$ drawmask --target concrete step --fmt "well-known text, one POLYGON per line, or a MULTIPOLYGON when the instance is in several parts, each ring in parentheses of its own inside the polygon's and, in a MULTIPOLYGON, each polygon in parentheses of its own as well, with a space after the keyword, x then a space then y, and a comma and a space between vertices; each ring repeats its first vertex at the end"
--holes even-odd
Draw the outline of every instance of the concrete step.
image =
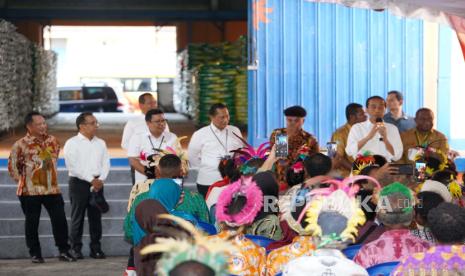
MULTIPOLYGON (((105 182, 108 183, 122 183, 131 184, 131 180, 129 167, 112 167, 108 176, 105 182)), ((0 184, 17 184, 10 176, 5 168, 0 169, 0 184)), ((68 183, 69 179, 68 172, 66 169, 62 169, 58 168, 58 183, 68 183)))
MULTIPOLYGON (((29 254, 24 235, 16 235, 12 236, 0 236, 0 258, 3 259, 24 258, 28 258, 29 254)), ((113 235, 104 234, 101 240, 102 249, 106 254, 108 256, 128 256, 129 254, 130 245, 124 241, 123 234, 113 235)), ((52 235, 39 235, 43 257, 53 257, 58 255, 58 250, 56 246, 52 235)), ((88 235, 83 235, 83 245, 82 252, 87 259, 89 255, 89 246, 90 240, 88 235)))
MULTIPOLYGON (((3 218, 11 219, 16 218, 20 218, 24 217, 23 213, 21 209, 19 200, 14 200, 12 201, 0 201, 0 223, 3 218)), ((109 212, 103 214, 103 217, 124 217, 127 213, 127 199, 122 200, 116 199, 117 200, 111 199, 107 199, 108 205, 109 203, 110 208, 109 212)), ((65 213, 68 217, 71 214, 70 209, 70 202, 65 200, 65 213)), ((42 208, 41 217, 48 217, 48 214, 44 207, 42 208)))
MULTIPOLYGON (((1 222, 0 232, 0 236, 13 236, 17 235, 24 234, 25 220, 24 218, 15 218, 11 219, 2 219, 1 222)), ((123 234, 123 229, 124 217, 102 217, 102 233, 107 234, 123 234)), ((52 228, 50 219, 48 218, 41 218, 39 225, 39 235, 48 235, 52 234, 52 228)), ((89 234, 87 217, 85 218, 84 225, 84 234, 89 234)), ((69 229, 71 219, 68 216, 67 220, 69 229)))
MULTIPOLYGON (((132 188, 132 184, 116 183, 104 183, 104 190, 105 198, 110 199, 119 199, 124 200, 122 199, 128 200, 130 192, 132 188)), ((17 200, 16 192, 17 188, 17 184, 0 184, 0 202, 4 200, 8 200, 12 201, 17 200)), ((69 184, 60 184, 59 186, 63 197, 65 201, 69 199, 69 184)))

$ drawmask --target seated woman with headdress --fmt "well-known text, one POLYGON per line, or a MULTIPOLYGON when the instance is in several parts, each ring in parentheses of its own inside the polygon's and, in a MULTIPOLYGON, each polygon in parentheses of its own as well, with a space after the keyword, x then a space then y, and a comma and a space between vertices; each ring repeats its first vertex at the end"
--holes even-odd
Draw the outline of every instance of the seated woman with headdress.
POLYGON ((279 197, 280 227, 281 227, 283 235, 282 239, 276 241, 268 245, 266 249, 269 250, 273 250, 292 243, 294 239, 298 234, 302 228, 295 222, 297 219, 296 214, 292 215, 290 211, 294 212, 299 211, 290 207, 294 205, 293 201, 297 198, 301 201, 295 204, 303 204, 301 199, 312 189, 316 187, 320 187, 321 182, 332 178, 326 175, 330 172, 332 165, 331 159, 327 156, 320 153, 316 153, 305 157, 303 161, 304 181, 291 187, 285 194, 279 197))
POLYGON ((462 275, 465 270, 465 246, 462 245, 465 237, 465 210, 459 206, 446 202, 440 203, 436 208, 431 209, 428 214, 428 224, 437 244, 426 250, 412 254, 402 260, 396 269, 391 275, 410 275, 414 276, 427 275, 462 275))
POLYGON ((263 206, 255 218, 252 224, 246 228, 245 232, 247 234, 265 237, 275 240, 280 240, 282 237, 282 232, 278 215, 279 211, 278 205, 279 189, 276 179, 272 172, 268 171, 260 172, 254 175, 252 179, 256 182, 257 185, 262 192, 263 196, 263 206))
MULTIPOLYGON (((355 197, 356 190, 349 186, 350 179, 346 182, 339 182, 332 180, 332 184, 337 186, 324 189, 316 189, 309 193, 313 194, 299 216, 298 222, 304 227, 304 231, 312 238, 307 242, 313 244, 314 250, 308 254, 303 254, 300 256, 293 255, 282 267, 285 275, 319 275, 323 273, 328 273, 328 275, 368 275, 364 268, 347 259, 342 253, 341 250, 354 241, 357 234, 357 226, 364 223, 365 218, 360 206, 355 197)), ((279 249, 269 255, 282 253, 282 249, 279 249)), ((297 244, 290 245, 291 249, 298 248, 297 244)), ((274 271, 270 271, 268 275, 272 275, 274 271)))
POLYGON ((412 222, 414 214, 413 208, 414 204, 413 192, 404 185, 397 182, 384 187, 379 193, 378 199, 377 218, 384 226, 386 230, 379 238, 362 246, 360 250, 354 258, 356 263, 366 268, 381 263, 399 261, 410 254, 426 250, 430 247, 429 243, 414 236, 410 232, 409 227, 412 222))
POLYGON ((257 245, 245 237, 243 232, 244 228, 251 224, 261 209, 263 202, 263 196, 261 191, 256 184, 251 178, 244 178, 229 185, 224 189, 219 198, 216 207, 216 217, 221 229, 220 233, 211 237, 212 239, 219 238, 225 240, 230 240, 232 244, 236 247, 238 251, 229 253, 228 261, 229 265, 229 273, 236 275, 263 275, 265 267, 265 249, 257 245))
POLYGON ((213 225, 216 221, 215 212, 216 209, 215 207, 219 196, 224 189, 231 183, 237 181, 240 177, 240 173, 236 166, 233 158, 228 157, 222 159, 219 164, 218 169, 222 178, 222 180, 216 182, 210 186, 206 195, 205 200, 209 212, 210 217, 210 221, 213 225))
MULTIPOLYGON (((174 181, 180 174, 181 168, 180 159, 175 155, 169 154, 162 157, 159 163, 158 170, 160 178, 154 180, 147 191, 143 192, 136 196, 126 217, 124 225, 125 234, 125 238, 132 243, 134 242, 133 237, 132 225, 134 220, 134 210, 140 202, 146 199, 153 199, 160 189, 164 189, 169 185, 171 186, 176 185, 180 192, 179 197, 182 195, 183 200, 175 208, 178 214, 196 224, 198 220, 204 221, 208 222, 208 211, 204 201, 192 196, 189 191, 183 191, 180 185, 174 181)), ((176 196, 176 192, 171 195, 163 194, 163 196, 168 197, 176 196)))
POLYGON ((294 193, 289 195, 289 197, 280 199, 280 207, 282 218, 286 220, 288 224, 298 235, 293 240, 291 244, 284 246, 272 251, 268 256, 267 261, 267 275, 274 275, 283 270, 287 263, 297 258, 305 256, 312 256, 317 248, 339 247, 337 249, 342 249, 350 243, 354 242, 357 231, 357 226, 362 225, 365 221, 365 217, 356 200, 355 196, 357 189, 344 186, 346 182, 341 182, 334 180, 326 180, 320 184, 327 184, 331 186, 323 188, 316 187, 312 189, 306 187, 298 189, 293 189, 294 193))
MULTIPOLYGON (((142 248, 141 252, 142 256, 158 255, 162 254, 155 268, 156 275, 163 276, 228 276, 228 271, 227 264, 228 254, 236 251, 235 246, 230 242, 217 238, 206 237, 189 223, 177 217, 166 215, 160 215, 158 219, 166 220, 176 224, 180 228, 190 235, 172 235, 172 238, 157 238, 142 248)), ((153 271, 150 275, 154 275, 153 271)))

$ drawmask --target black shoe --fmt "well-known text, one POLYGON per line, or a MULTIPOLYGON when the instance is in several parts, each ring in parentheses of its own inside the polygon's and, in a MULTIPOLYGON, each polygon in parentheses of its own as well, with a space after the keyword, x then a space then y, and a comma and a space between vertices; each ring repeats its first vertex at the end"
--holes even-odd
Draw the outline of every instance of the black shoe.
POLYGON ((43 263, 45 262, 43 258, 40 256, 32 256, 31 259, 32 263, 43 263))
POLYGON ((84 257, 82 253, 80 252, 82 251, 72 250, 69 252, 73 258, 78 259, 84 259, 84 257))
POLYGON ((90 257, 94 258, 95 259, 105 259, 106 257, 104 253, 104 252, 99 249, 100 250, 91 250, 90 257))
MULTIPOLYGON (((76 259, 73 255, 72 256, 70 252, 64 252, 60 253, 60 254, 58 258, 60 261, 69 262, 75 262, 76 260, 76 259)), ((82 257, 82 254, 81 255, 82 257)))

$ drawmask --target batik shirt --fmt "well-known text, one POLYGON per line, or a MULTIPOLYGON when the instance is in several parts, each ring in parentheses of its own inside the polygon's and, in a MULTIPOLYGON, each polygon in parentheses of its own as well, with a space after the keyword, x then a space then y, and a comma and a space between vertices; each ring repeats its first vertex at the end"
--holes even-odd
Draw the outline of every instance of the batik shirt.
POLYGON ((363 246, 357 254, 354 259, 355 262, 363 267, 367 268, 380 263, 398 261, 412 254, 425 251, 430 247, 429 243, 410 234, 409 229, 400 229, 396 230, 390 230, 383 233, 378 239, 363 246))
MULTIPOLYGON (((242 234, 239 234, 230 241, 239 251, 235 252, 229 254, 228 267, 229 273, 233 275, 252 276, 265 275, 265 271, 266 253, 264 248, 257 245, 242 234)), ((227 239, 235 234, 231 231, 224 230, 217 234, 218 235, 211 236, 212 238, 217 237, 221 239, 227 239)))
MULTIPOLYGON (((319 153, 319 146, 316 138, 309 133, 303 130, 301 130, 297 135, 288 137, 288 158, 284 160, 280 160, 275 163, 277 178, 279 184, 287 186, 286 178, 286 174, 287 168, 298 158, 299 154, 303 147, 308 147, 308 153, 319 153)), ((275 129, 272 133, 270 137, 270 148, 275 144, 276 135, 281 134, 286 134, 286 128, 282 128, 280 129, 275 129)))
POLYGON ((42 140, 28 134, 19 140, 13 145, 8 162, 8 168, 10 176, 18 182, 17 195, 22 196, 52 195, 61 193, 57 181, 57 176, 56 165, 60 149, 60 147, 55 137, 47 134, 42 140))
POLYGON ((311 256, 316 248, 314 244, 311 236, 298 236, 294 238, 292 243, 286 246, 281 247, 270 252, 267 258, 266 266, 267 270, 266 275, 273 276, 282 271, 286 265, 288 263, 292 260, 304 256, 311 256))
POLYGON ((416 253, 403 259, 391 275, 397 276, 406 275, 439 275, 450 276, 461 275, 465 270, 465 247, 460 245, 439 245, 430 248, 427 252, 422 252, 416 253))
MULTIPOLYGON (((351 126, 350 124, 346 123, 335 131, 332 135, 331 140, 332 142, 336 142, 337 146, 336 151, 338 156, 350 163, 353 163, 353 158, 347 155, 345 151, 345 149, 347 145, 347 141, 351 126)), ((347 169, 342 167, 337 168, 338 172, 342 175, 341 176, 345 177, 349 176, 350 172, 351 171, 347 169)))

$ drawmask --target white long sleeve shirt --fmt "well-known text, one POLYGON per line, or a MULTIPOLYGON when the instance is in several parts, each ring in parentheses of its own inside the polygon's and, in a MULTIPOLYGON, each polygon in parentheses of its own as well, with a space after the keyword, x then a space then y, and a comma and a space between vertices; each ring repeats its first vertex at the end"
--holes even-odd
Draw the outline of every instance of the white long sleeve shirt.
MULTIPOLYGON (((127 151, 132 137, 133 136, 137 134, 143 134, 149 132, 149 129, 145 120, 145 116, 146 115, 142 114, 141 115, 131 119, 127 122, 123 130, 122 140, 121 145, 122 148, 127 151)), ((169 128, 167 123, 165 131, 169 132, 169 128)))
POLYGON ((64 155, 66 166, 69 172, 69 176, 78 178, 90 182, 97 176, 100 180, 105 181, 109 173, 110 167, 110 157, 105 142, 101 139, 94 137, 90 140, 80 133, 77 134, 77 135, 67 140, 64 146, 64 155))
MULTIPOLYGON (((165 131, 160 137, 156 138, 148 131, 144 133, 133 135, 131 139, 127 150, 128 152, 128 157, 133 157, 140 158, 142 154, 146 157, 159 152, 155 149, 165 149, 168 147, 177 148, 177 136, 173 133, 165 131)), ((135 176, 136 183, 138 183, 146 180, 148 178, 146 176, 136 171, 135 176)), ((142 165, 146 166, 148 164, 143 160, 139 159, 142 165)))
POLYGON ((373 127, 375 125, 368 120, 367 121, 353 125, 349 133, 345 150, 347 154, 355 159, 357 154, 369 151, 373 154, 381 155, 385 157, 388 161, 395 161, 399 160, 402 156, 403 150, 403 146, 398 129, 395 125, 388 123, 384 123, 387 133, 387 139, 391 144, 394 150, 394 156, 388 151, 384 142, 380 141, 381 135, 378 133, 371 139, 360 149, 358 149, 358 142, 367 136, 373 127))
POLYGON ((197 184, 209 186, 222 179, 218 169, 220 158, 226 155, 233 155, 229 152, 231 151, 245 146, 233 133, 242 138, 241 132, 237 127, 228 125, 225 129, 220 130, 212 124, 211 124, 196 131, 191 138, 188 148, 188 152, 190 167, 199 171, 197 179, 197 184))

